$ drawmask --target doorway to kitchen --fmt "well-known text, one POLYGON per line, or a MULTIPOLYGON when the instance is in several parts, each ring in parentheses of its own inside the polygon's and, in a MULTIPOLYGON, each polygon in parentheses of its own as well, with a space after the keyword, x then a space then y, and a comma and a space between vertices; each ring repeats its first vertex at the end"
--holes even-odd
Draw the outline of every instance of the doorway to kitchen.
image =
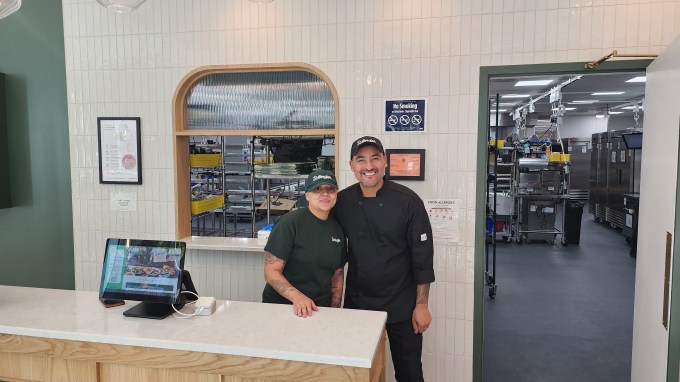
POLYGON ((481 68, 476 223, 479 234, 476 242, 475 267, 474 380, 490 382, 504 380, 541 381, 584 380, 602 375, 605 381, 630 379, 635 261, 634 203, 639 199, 640 151, 628 139, 644 130, 644 81, 647 60, 607 62, 594 70, 586 70, 582 63, 481 68), (598 188, 598 173, 602 179, 603 186, 598 188))

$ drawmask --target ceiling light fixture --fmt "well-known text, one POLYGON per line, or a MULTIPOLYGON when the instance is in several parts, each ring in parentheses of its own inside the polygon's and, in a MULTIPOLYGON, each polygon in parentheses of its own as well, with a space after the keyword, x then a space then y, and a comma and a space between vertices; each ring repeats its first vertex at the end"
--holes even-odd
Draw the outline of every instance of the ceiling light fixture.
POLYGON ((646 76, 637 76, 639 77, 635 77, 624 82, 630 83, 633 83, 646 82, 646 76))
POLYGON ((493 109, 492 108, 491 113, 501 112, 505 112, 508 110, 506 109, 499 109, 497 110, 493 109))
POLYGON ((100 4, 109 10, 119 13, 129 13, 133 11, 147 0, 97 0, 100 4))
POLYGON ((2 19, 10 15, 18 10, 21 6, 21 0, 0 0, 0 19, 2 19))
POLYGON ((531 96, 528 94, 505 94, 507 95, 502 95, 501 98, 525 98, 531 96))
MULTIPOLYGON (((636 107, 634 106, 627 106, 625 107, 620 108, 623 109, 628 110, 632 110, 636 107)), ((643 110, 643 106, 639 106, 639 109, 642 110, 643 110)))
POLYGON ((549 79, 547 80, 529 80, 519 81, 513 86, 538 86, 547 85, 553 82, 555 80, 549 79))
POLYGON ((609 114, 612 115, 618 114, 622 114, 624 112, 618 111, 610 111, 609 114))
MULTIPOLYGON (((570 111, 575 110, 578 108, 574 107, 565 107, 564 110, 566 111, 570 111)), ((559 110, 559 108, 553 108, 550 110, 555 111, 559 110)))
POLYGON ((600 101, 598 100, 576 100, 568 103, 573 104, 590 104, 595 103, 600 101))
POLYGON ((620 95, 626 93, 622 91, 620 92, 597 92, 590 94, 594 96, 601 95, 620 95))

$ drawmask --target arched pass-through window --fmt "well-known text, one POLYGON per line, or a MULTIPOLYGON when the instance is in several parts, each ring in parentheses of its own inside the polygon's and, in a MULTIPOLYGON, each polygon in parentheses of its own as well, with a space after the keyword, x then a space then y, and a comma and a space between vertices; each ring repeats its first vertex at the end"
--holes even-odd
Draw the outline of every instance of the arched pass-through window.
MULTIPOLYGON (((180 239, 190 236, 192 232, 190 141, 199 137, 257 136, 262 137, 332 137, 337 140, 339 115, 337 91, 326 74, 317 68, 303 63, 220 66, 207 66, 195 69, 184 77, 176 90, 173 100, 173 120, 174 136, 176 237, 180 239)), ((338 157, 336 144, 334 155, 338 157)))

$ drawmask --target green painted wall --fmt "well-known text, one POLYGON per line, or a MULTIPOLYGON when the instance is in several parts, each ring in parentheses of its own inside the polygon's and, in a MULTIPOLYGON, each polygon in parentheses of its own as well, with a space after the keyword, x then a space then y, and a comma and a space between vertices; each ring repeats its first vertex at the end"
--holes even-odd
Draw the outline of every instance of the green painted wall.
POLYGON ((73 228, 72 219, 66 85, 62 9, 62 1, 54 0, 25 0, 19 11, 0 21, 0 72, 5 74, 5 86, 10 180, 12 208, 0 209, 0 284, 69 289, 74 289, 73 228))
POLYGON ((9 155, 7 143, 7 135, 5 91, 5 75, 0 72, 0 208, 7 208, 11 206, 11 194, 9 184, 9 155))

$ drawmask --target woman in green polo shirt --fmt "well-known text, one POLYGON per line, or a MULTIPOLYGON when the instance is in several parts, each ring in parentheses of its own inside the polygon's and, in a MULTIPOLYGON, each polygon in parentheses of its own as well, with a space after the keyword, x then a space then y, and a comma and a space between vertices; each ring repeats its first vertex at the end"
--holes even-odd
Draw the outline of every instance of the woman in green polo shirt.
POLYGON ((325 170, 316 170, 309 175, 306 182, 306 198, 308 202, 308 208, 300 209, 287 213, 276 224, 269 237, 265 249, 264 274, 267 284, 263 291, 263 302, 269 303, 292 304, 295 316, 308 317, 321 306, 340 307, 342 298, 344 278, 344 266, 346 262, 346 242, 344 234, 338 222, 329 215, 337 199, 338 184, 333 173, 325 170))

